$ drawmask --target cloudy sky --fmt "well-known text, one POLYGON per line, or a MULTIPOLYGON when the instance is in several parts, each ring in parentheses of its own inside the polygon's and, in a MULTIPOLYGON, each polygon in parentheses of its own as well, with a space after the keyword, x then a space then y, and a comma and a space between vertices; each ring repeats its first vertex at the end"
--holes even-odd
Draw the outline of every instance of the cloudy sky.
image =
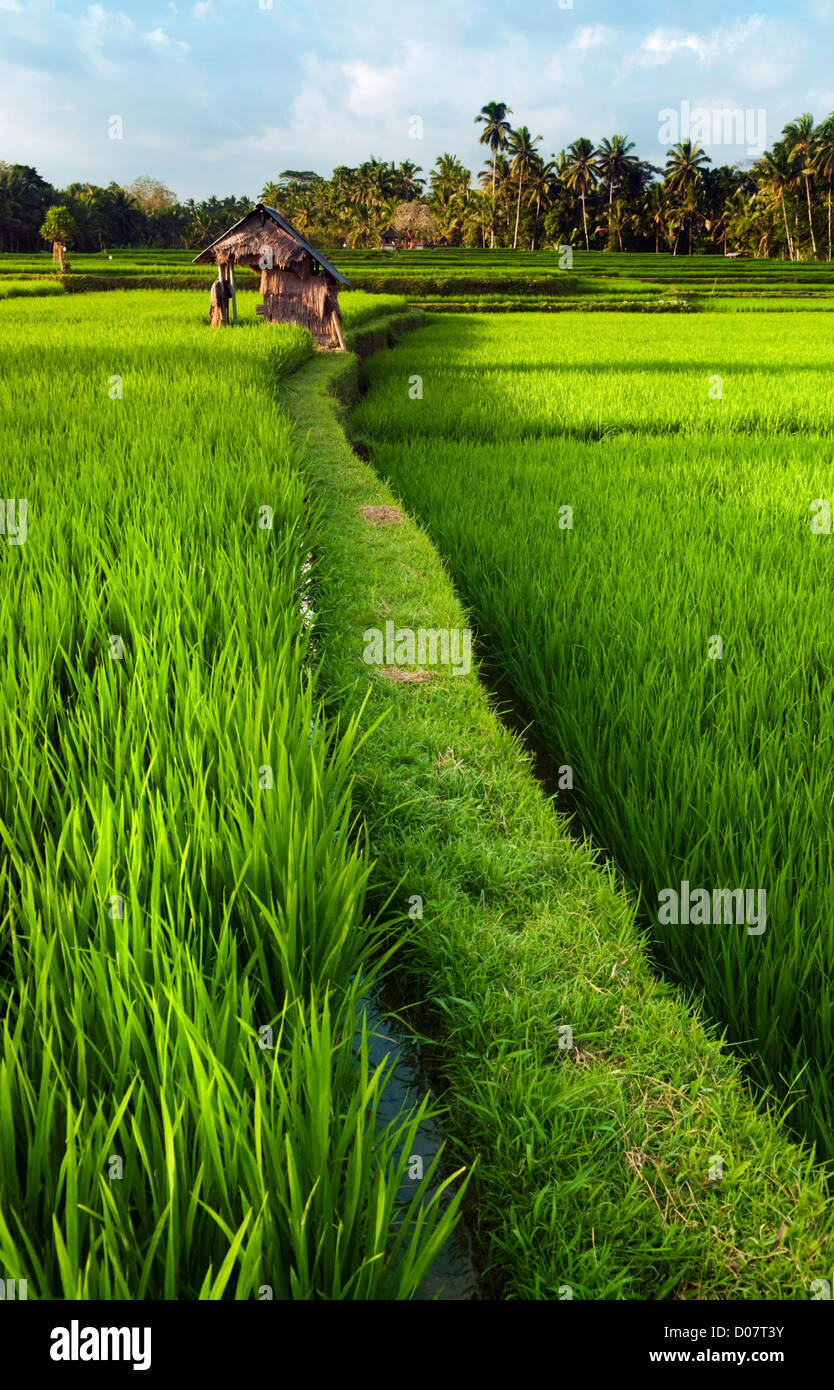
MULTIPOLYGON (((751 7, 742 0, 701 0, 697 6, 666 0, 341 0, 110 0, 92 4, 61 0, 0 0, 0 160, 32 164, 56 187, 75 181, 128 183, 143 173, 160 179, 182 198, 227 193, 255 195, 285 168, 330 169, 369 157, 413 159, 427 170, 444 149, 456 154, 474 171, 483 159, 473 118, 484 101, 504 99, 550 154, 582 134, 595 140, 618 131, 635 139, 640 156, 662 164, 670 125, 661 112, 731 109, 746 111, 751 134, 765 112, 766 143, 772 143, 786 121, 809 109, 818 119, 834 109, 834 0, 768 0, 751 7)), ((718 163, 748 159, 750 146, 721 141, 706 149, 718 163)))

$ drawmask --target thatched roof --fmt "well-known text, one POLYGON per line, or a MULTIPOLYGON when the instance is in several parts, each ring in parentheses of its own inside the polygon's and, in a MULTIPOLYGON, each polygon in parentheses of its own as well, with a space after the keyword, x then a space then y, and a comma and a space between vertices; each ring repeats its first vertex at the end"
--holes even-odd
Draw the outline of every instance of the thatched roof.
POLYGON ((350 282, 319 252, 275 209, 259 203, 246 215, 196 256, 193 263, 208 264, 218 259, 218 252, 234 253, 236 263, 242 263, 247 259, 258 259, 265 241, 273 248, 276 266, 281 269, 296 269, 308 254, 334 281, 346 286, 350 282))

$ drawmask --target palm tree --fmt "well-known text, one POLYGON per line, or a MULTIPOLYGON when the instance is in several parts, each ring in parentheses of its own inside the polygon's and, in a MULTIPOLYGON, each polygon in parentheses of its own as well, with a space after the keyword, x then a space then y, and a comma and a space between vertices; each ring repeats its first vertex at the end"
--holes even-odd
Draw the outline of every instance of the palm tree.
POLYGON ((620 252, 624 251, 623 242, 623 232, 632 220, 632 215, 624 202, 619 198, 609 207, 608 222, 608 229, 609 241, 612 233, 616 236, 620 252))
POLYGON ((813 254, 816 259, 817 251, 813 223, 810 181, 813 172, 816 149, 815 134, 813 118, 809 113, 805 113, 795 121, 786 125, 782 133, 786 140, 789 152, 789 163, 801 165, 800 173, 805 185, 809 226, 813 254))
MULTIPOLYGON (((506 118, 509 114, 513 114, 512 109, 502 102, 489 102, 482 107, 481 111, 475 118, 475 124, 484 123, 484 128, 479 137, 479 143, 488 145, 492 152, 492 198, 494 204, 495 198, 496 164, 498 152, 506 146, 510 130, 510 125, 506 118)), ((492 233, 491 245, 494 249, 494 229, 492 233)))
POLYGON ((525 175, 541 161, 535 147, 542 139, 541 134, 533 138, 526 125, 511 131, 507 140, 507 146, 511 159, 511 168, 513 175, 518 174, 518 191, 513 249, 517 249, 518 231, 521 207, 522 183, 525 175))
POLYGON ((586 194, 597 184, 598 170, 593 142, 586 138, 580 138, 572 143, 568 150, 568 164, 566 172, 566 182, 568 187, 578 192, 581 200, 586 251, 589 247, 586 207, 586 194))
POLYGON ((655 236, 655 253, 659 254, 659 241, 661 236, 665 238, 667 211, 666 202, 663 185, 656 181, 649 188, 646 195, 643 210, 646 223, 655 236))
POLYGON ((629 154, 635 147, 634 143, 629 141, 628 137, 615 134, 610 141, 606 138, 602 140, 597 150, 597 160, 602 181, 608 186, 609 225, 608 230, 610 241, 611 229, 611 212, 613 201, 613 193, 615 185, 621 185, 630 171, 638 162, 629 154))
POLYGON ((531 250, 535 250, 536 232, 539 220, 542 204, 547 204, 552 197, 558 185, 555 159, 553 155, 547 164, 540 163, 534 170, 534 177, 530 187, 528 202, 528 206, 535 204, 535 217, 531 241, 531 250))
POLYGON ((409 159, 400 163, 397 170, 397 174, 401 184, 404 201, 412 201, 421 197, 423 188, 425 184, 425 179, 415 177, 422 172, 422 168, 409 159))
POLYGON ((760 190, 771 203, 778 203, 782 213, 789 257, 792 262, 795 258, 794 245, 788 220, 785 193, 791 182, 788 153, 783 142, 777 142, 772 152, 766 152, 754 166, 752 172, 757 181, 760 190))
MULTIPOLYGON (((671 148, 665 165, 665 183, 670 193, 676 194, 686 206, 680 210, 690 214, 689 227, 689 252, 691 255, 692 239, 692 221, 697 210, 698 185, 703 167, 711 163, 711 159, 690 140, 684 140, 671 148)), ((676 254, 677 242, 676 238, 674 255, 676 254)))
POLYGON ((832 256, 832 183, 834 183, 834 113, 831 113, 820 125, 817 132, 816 155, 815 163, 817 172, 827 184, 827 258, 830 263, 832 256))

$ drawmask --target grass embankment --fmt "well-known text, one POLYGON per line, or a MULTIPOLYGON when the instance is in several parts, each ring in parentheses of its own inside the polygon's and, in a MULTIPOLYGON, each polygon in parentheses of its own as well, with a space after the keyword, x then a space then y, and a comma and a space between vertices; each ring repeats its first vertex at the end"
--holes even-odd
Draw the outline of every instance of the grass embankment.
POLYGON ((347 444, 340 411, 330 394, 335 380, 349 393, 354 364, 328 359, 312 361, 284 384, 282 395, 304 442, 308 479, 322 502, 316 606, 323 642, 322 687, 347 718, 357 713, 367 694, 366 720, 390 713, 357 755, 355 801, 366 816, 376 866, 372 892, 379 901, 391 892, 404 911, 413 894, 425 904, 401 958, 422 1005, 412 1017, 439 1037, 436 1059, 457 1160, 468 1165, 479 1155, 469 1212, 486 1266, 487 1287, 504 1298, 560 1298, 568 1285, 576 1298, 809 1298, 811 1280, 831 1275, 833 1220, 822 1173, 769 1115, 752 1104, 736 1064, 678 994, 651 974, 631 905, 588 848, 579 848, 537 783, 520 742, 503 728, 477 675, 436 674, 424 684, 394 684, 363 664, 363 632, 393 619, 398 627, 463 627, 466 621, 434 546, 412 521, 373 526, 360 513, 365 505, 395 505, 393 494, 347 444))
POLYGON ((458 1198, 439 1221, 430 1165, 409 1206, 397 1200, 420 1117, 377 1125, 389 1070, 369 1068, 366 1036, 354 1046, 377 961, 378 933, 364 913, 368 854, 351 836, 350 784, 356 725, 324 723, 311 667, 304 599, 309 550, 318 543, 319 514, 309 505, 288 420, 271 397, 274 379, 312 354, 309 334, 287 326, 211 332, 196 311, 197 296, 138 294, 9 305, 0 320, 3 495, 28 504, 21 544, 0 546, 0 1272, 27 1281, 29 1298, 210 1299, 377 1299, 410 1297, 444 1242, 458 1198))

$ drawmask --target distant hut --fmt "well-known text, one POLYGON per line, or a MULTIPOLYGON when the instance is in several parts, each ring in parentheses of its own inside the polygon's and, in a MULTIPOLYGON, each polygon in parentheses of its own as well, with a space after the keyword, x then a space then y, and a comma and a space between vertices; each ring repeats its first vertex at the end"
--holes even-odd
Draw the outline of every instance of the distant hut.
POLYGON ((193 259, 196 264, 218 264, 218 278, 211 291, 211 324, 228 324, 231 302, 233 321, 237 323, 235 267, 242 265, 261 271, 260 286, 264 304, 256 308, 267 323, 290 322, 307 327, 321 348, 345 347, 338 301, 338 290, 349 281, 323 256, 276 210, 259 203, 253 210, 193 259))
POLYGON ((402 244, 402 240, 393 226, 389 226, 380 236, 379 249, 386 250, 394 250, 399 249, 402 244))

